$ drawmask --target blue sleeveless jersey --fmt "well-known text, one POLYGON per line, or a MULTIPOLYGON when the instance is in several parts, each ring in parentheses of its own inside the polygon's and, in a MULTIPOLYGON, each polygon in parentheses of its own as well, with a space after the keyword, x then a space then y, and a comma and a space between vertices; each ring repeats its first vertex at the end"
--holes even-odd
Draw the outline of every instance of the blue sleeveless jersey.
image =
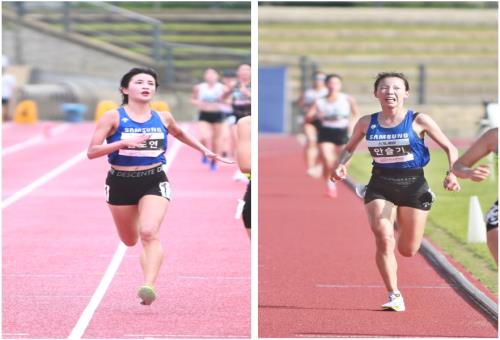
POLYGON ((151 118, 147 121, 143 123, 139 123, 132 120, 128 115, 123 107, 118 107, 119 119, 119 125, 115 133, 106 139, 108 144, 114 142, 132 138, 142 134, 147 134, 151 135, 150 139, 146 141, 138 147, 127 147, 108 154, 108 161, 111 165, 130 166, 148 165, 158 163, 166 163, 164 154, 167 148, 167 140, 168 130, 164 125, 158 113, 151 110, 151 118))
POLYGON ((414 113, 410 110, 408 110, 404 119, 399 125, 391 128, 383 128, 378 122, 379 113, 372 114, 370 124, 367 131, 366 136, 369 151, 373 159, 373 166, 381 168, 422 168, 429 162, 430 158, 428 149, 424 144, 424 140, 419 137, 414 131, 412 127, 414 113))

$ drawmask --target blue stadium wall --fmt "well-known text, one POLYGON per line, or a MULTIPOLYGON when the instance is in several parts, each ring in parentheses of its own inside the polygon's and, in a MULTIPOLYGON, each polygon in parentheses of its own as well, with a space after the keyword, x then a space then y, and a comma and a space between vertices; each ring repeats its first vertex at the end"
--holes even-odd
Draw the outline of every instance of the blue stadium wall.
POLYGON ((289 116, 290 112, 288 103, 286 86, 287 74, 287 68, 283 66, 277 67, 259 67, 259 71, 258 75, 259 83, 258 90, 259 94, 258 103, 258 121, 259 133, 284 133, 290 131, 289 116))

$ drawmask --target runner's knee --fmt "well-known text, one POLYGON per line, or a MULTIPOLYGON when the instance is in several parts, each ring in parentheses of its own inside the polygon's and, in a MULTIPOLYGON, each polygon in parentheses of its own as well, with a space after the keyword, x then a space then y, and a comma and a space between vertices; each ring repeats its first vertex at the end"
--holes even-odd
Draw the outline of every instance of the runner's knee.
POLYGON ((146 224, 141 226, 140 231, 140 237, 142 241, 147 242, 152 241, 156 239, 158 239, 159 234, 158 236, 157 226, 153 224, 146 224))
POLYGON ((398 243, 398 249, 400 254, 405 257, 412 257, 418 252, 419 248, 419 246, 409 245, 404 245, 400 243, 399 245, 398 243))
POLYGON ((137 243, 138 239, 136 238, 130 238, 126 239, 122 238, 121 240, 126 246, 131 247, 135 245, 137 243))
POLYGON ((385 233, 375 232, 376 243, 377 251, 385 254, 388 253, 393 253, 395 248, 395 240, 394 235, 385 233))

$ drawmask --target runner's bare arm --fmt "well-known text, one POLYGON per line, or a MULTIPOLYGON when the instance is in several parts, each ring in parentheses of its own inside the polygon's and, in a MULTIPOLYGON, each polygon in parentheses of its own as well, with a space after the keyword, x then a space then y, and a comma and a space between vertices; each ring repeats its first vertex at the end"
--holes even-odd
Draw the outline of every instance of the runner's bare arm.
POLYGON ((313 103, 309 109, 305 116, 305 120, 308 122, 312 122, 317 114, 317 107, 316 103, 313 103))
POLYGON ((353 129, 352 135, 347 143, 343 149, 339 157, 333 167, 333 171, 331 175, 331 180, 341 180, 345 178, 347 174, 347 169, 346 165, 353 155, 355 150, 361 141, 364 137, 366 133, 371 118, 370 114, 365 116, 361 117, 355 125, 353 129))
POLYGON ((490 173, 490 168, 488 164, 482 164, 475 168, 471 168, 475 163, 485 156, 497 149, 498 128, 493 128, 486 132, 470 146, 468 150, 457 160, 453 166, 453 171, 459 178, 469 178, 474 181, 481 181, 488 177, 490 173))
POLYGON ((249 98, 251 98, 251 92, 245 84, 241 83, 240 88, 240 92, 242 93, 249 98))
POLYGON ((118 125, 118 113, 113 110, 105 113, 102 118, 98 121, 87 151, 87 158, 92 159, 97 158, 111 153, 122 148, 129 146, 135 147, 141 144, 149 138, 149 135, 143 135, 127 140, 122 140, 108 144, 103 144, 106 138, 115 130, 118 125))
POLYGON ((193 89, 191 99, 191 103, 195 106, 199 108, 201 103, 199 99, 198 100, 199 90, 199 85, 197 85, 193 87, 193 89))
POLYGON ((237 124, 237 137, 236 156, 238 165, 241 171, 245 173, 251 173, 251 116, 247 116, 240 119, 237 124))
POLYGON ((349 100, 351 110, 351 114, 349 120, 349 125, 348 130, 349 136, 351 136, 353 132, 355 123, 360 118, 358 118, 360 115, 358 107, 354 97, 350 96, 348 96, 348 102, 349 100))
POLYGON ((458 157, 458 152, 456 148, 442 131, 433 119, 429 116, 422 113, 417 116, 414 121, 413 127, 416 133, 422 136, 425 131, 447 154, 449 166, 443 185, 446 190, 455 191, 460 191, 460 186, 456 177, 451 170, 458 157))
POLYGON ((174 118, 170 112, 159 112, 163 121, 165 126, 167 127, 170 134, 183 143, 201 152, 206 156, 220 161, 226 163, 230 164, 234 163, 234 161, 226 159, 216 154, 207 148, 193 136, 179 127, 176 122, 174 118))

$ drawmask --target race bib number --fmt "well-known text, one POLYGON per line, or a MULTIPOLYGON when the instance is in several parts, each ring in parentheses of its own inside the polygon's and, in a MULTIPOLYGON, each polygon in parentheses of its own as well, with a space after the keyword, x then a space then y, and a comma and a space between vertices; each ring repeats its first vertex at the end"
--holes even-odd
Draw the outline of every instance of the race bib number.
POLYGON ((167 198, 165 199, 171 200, 171 187, 169 182, 162 182, 158 184, 161 192, 162 197, 167 198))
POLYGON ((105 190, 106 202, 109 202, 110 189, 109 185, 105 185, 105 190))
POLYGON ((492 206, 492 207, 488 212, 485 219, 487 224, 493 225, 497 225, 498 223, 498 203, 497 203, 492 206))
POLYGON ((369 151, 375 162, 383 164, 392 163, 405 162, 414 160, 414 156, 410 147, 408 138, 403 139, 387 140, 373 140, 367 142, 369 151))
MULTIPOLYGON (((119 150, 119 154, 124 156, 141 157, 156 157, 160 155, 164 152, 165 148, 165 136, 163 132, 155 132, 150 134, 150 138, 143 143, 137 147, 129 147, 119 150)), ((137 137, 144 133, 127 132, 123 132, 120 139, 125 140, 137 137)))

